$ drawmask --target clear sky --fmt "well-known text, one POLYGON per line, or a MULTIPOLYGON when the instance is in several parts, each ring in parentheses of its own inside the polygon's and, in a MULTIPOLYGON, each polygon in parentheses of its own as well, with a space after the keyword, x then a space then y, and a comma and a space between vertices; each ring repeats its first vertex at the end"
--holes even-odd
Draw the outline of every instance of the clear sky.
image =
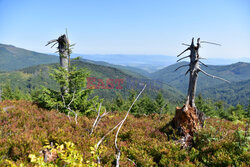
POLYGON ((192 37, 201 37, 201 40, 205 40, 220 43, 221 47, 204 44, 200 52, 203 57, 212 58, 250 58, 250 0, 177 0, 0 0, 0 43, 9 44, 36 51, 50 53, 56 50, 45 46, 46 42, 57 37, 65 32, 65 28, 68 29, 70 41, 76 44, 74 53, 91 54, 157 54, 175 56, 186 47, 181 45, 182 42, 189 43, 192 37))

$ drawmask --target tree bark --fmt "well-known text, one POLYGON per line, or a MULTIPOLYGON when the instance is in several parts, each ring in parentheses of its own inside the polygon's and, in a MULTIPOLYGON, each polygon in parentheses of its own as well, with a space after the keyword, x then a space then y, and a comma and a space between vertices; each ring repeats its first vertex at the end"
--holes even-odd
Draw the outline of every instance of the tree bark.
POLYGON ((190 52, 190 59, 189 70, 190 74, 189 81, 189 86, 188 90, 187 99, 185 107, 185 112, 188 108, 188 105, 192 106, 190 107, 195 107, 195 98, 196 88, 198 76, 199 68, 200 70, 199 63, 199 56, 198 51, 200 46, 199 43, 199 38, 197 41, 197 46, 194 46, 194 39, 193 37, 192 42, 189 48, 190 52))
POLYGON ((59 37, 58 40, 58 47, 60 58, 60 63, 61 67, 65 69, 67 72, 69 69, 69 43, 67 38, 66 35, 63 35, 59 37))
MULTIPOLYGON (((57 41, 58 41, 58 47, 60 60, 60 64, 63 69, 68 72, 69 70, 69 43, 67 38, 65 34, 61 36, 60 36, 57 41)), ((64 85, 64 86, 61 87, 61 91, 63 95, 67 93, 68 93, 69 89, 68 87, 64 85)), ((68 78, 66 78, 66 82, 68 82, 68 78)))

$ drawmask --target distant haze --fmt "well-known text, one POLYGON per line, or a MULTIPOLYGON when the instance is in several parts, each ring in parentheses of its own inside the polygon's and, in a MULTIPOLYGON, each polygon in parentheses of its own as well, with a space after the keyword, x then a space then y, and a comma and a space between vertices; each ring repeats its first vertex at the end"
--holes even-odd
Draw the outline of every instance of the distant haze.
MULTIPOLYGON (((175 56, 157 55, 135 55, 115 54, 109 54, 105 55, 101 54, 72 54, 72 58, 75 57, 79 56, 85 59, 87 59, 97 61, 104 61, 112 64, 116 64, 126 66, 131 66, 140 68, 145 70, 149 72, 153 72, 175 63, 179 59, 175 56)), ((250 58, 231 59, 209 58, 205 60, 202 61, 205 63, 209 65, 227 65, 241 61, 242 62, 250 62, 250 58)), ((187 61, 190 59, 186 59, 183 61, 187 61)))

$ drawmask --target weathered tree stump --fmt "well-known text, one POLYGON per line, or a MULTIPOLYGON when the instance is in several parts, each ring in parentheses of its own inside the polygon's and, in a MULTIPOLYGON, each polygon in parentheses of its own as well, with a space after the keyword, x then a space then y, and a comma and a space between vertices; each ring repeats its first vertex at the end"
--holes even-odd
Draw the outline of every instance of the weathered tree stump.
POLYGON ((206 119, 205 114, 197 109, 196 107, 191 107, 190 104, 187 108, 185 105, 181 108, 177 107, 176 110, 175 116, 169 124, 172 128, 177 130, 177 135, 181 136, 181 139, 177 141, 183 146, 181 147, 191 147, 193 143, 193 137, 197 130, 203 127, 205 119, 206 119))

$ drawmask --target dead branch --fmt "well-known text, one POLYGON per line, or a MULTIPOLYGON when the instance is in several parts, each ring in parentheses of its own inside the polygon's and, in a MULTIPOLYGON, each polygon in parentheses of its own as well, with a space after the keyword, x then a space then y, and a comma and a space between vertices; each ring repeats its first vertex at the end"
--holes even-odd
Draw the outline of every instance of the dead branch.
MULTIPOLYGON (((119 132, 119 131, 121 127, 120 125, 122 125, 126 119, 130 111, 134 104, 137 100, 146 87, 146 85, 145 85, 141 92, 138 95, 130 107, 124 119, 121 121, 114 127, 103 136, 98 142, 95 146, 95 150, 97 151, 100 145, 110 133, 111 133, 119 126, 120 126, 116 134, 115 145, 117 150, 118 148, 119 152, 119 157, 118 157, 116 162, 119 162, 115 164, 117 165, 116 166, 118 165, 119 167, 120 151, 117 145, 117 139, 119 132)), ((97 160, 98 158, 98 163, 100 166, 100 159, 98 155, 97 160)))
POLYGON ((100 115, 102 103, 101 102, 98 111, 95 104, 94 103, 95 109, 96 113, 97 111, 97 116, 94 122, 90 132, 90 134, 91 136, 93 132, 96 128, 102 118, 110 112, 107 112, 105 108, 105 111, 102 115, 100 115))
POLYGON ((189 71, 190 73, 190 69, 188 69, 185 74, 186 76, 188 73, 189 71))
POLYGON ((185 64, 187 65, 183 65, 179 67, 176 69, 174 70, 176 71, 181 68, 187 66, 189 66, 189 64, 185 64))
POLYGON ((198 70, 200 71, 204 74, 210 77, 218 79, 224 81, 228 83, 229 83, 231 82, 227 80, 220 77, 219 77, 209 74, 206 72, 200 69, 198 70))
POLYGON ((64 109, 65 107, 68 111, 68 117, 71 122, 70 116, 70 112, 72 112, 75 116, 75 121, 77 125, 78 121, 77 123, 77 117, 78 117, 77 113, 70 108, 71 103, 74 101, 75 97, 76 90, 74 90, 73 96, 69 104, 66 105, 66 103, 63 95, 62 94, 61 92, 62 101, 63 99, 64 109))
POLYGON ((95 104, 94 105, 95 109, 97 113, 97 116, 94 122, 90 132, 90 136, 92 134, 98 120, 100 116, 100 112, 102 104, 101 102, 100 104, 98 112, 95 104))
POLYGON ((201 41, 200 43, 204 43, 216 45, 220 46, 222 45, 217 43, 205 41, 201 41))
POLYGON ((51 45, 49 44, 56 42, 54 43, 58 43, 58 39, 56 39, 48 41, 48 42, 45 46, 51 45))
POLYGON ((115 137, 115 145, 117 153, 116 166, 117 167, 119 167, 120 154, 121 154, 120 150, 117 144, 117 140, 118 138, 119 132, 123 124, 127 118, 131 109, 135 103, 142 93, 146 87, 146 85, 145 85, 141 92, 140 92, 132 104, 127 112, 126 116, 124 118, 121 122, 121 124, 120 124, 115 137))
POLYGON ((188 48, 182 52, 178 55, 176 56, 178 57, 187 51, 190 50, 190 47, 188 48))
POLYGON ((186 56, 182 58, 181 58, 178 60, 177 61, 178 63, 181 59, 182 60, 186 58, 190 57, 190 55, 186 56))
POLYGON ((201 64, 207 67, 209 67, 207 65, 200 61, 199 61, 201 64))
POLYGON ((187 46, 191 46, 188 44, 182 43, 182 45, 187 46))
POLYGON ((130 159, 128 157, 127 159, 132 163, 133 163, 134 166, 137 167, 136 163, 130 159))

